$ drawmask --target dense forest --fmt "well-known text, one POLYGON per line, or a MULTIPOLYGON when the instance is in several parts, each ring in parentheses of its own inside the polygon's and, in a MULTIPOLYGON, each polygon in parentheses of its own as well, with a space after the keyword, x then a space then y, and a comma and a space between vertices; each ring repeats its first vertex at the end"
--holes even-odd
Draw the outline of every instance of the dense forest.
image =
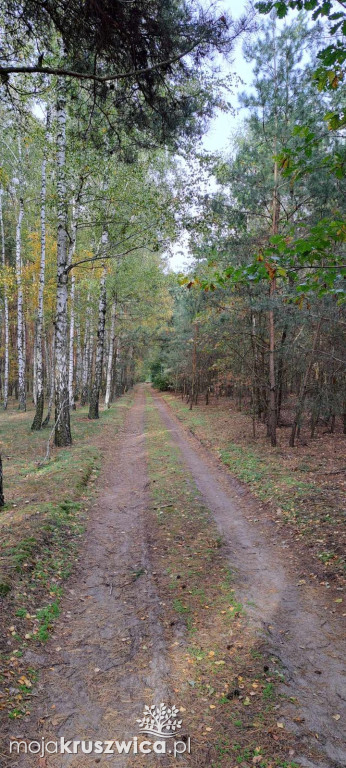
POLYGON ((288 406, 291 423, 290 446, 294 445, 305 415, 309 418, 312 438, 319 423, 333 431, 337 420, 343 419, 343 428, 346 433, 345 384, 344 246, 344 148, 341 126, 334 130, 330 123, 340 107, 340 93, 337 89, 317 92, 314 77, 317 68, 322 29, 309 25, 305 16, 301 15, 279 29, 276 18, 265 21, 255 41, 245 47, 246 60, 252 62, 254 76, 251 88, 239 97, 247 113, 242 128, 233 139, 230 153, 208 160, 216 180, 215 191, 201 195, 189 223, 190 245, 197 264, 192 274, 180 281, 189 291, 175 291, 174 316, 154 373, 161 388, 168 386, 183 393, 192 408, 201 394, 208 399, 210 393, 230 395, 246 405, 253 417, 267 424, 271 445, 276 446, 276 428, 285 423, 284 409, 288 406))
POLYGON ((36 404, 32 430, 48 425, 55 399, 55 445, 68 445, 71 440, 69 413, 79 403, 90 403, 89 418, 98 418, 101 395, 106 407, 137 379, 147 377, 151 366, 156 384, 183 392, 191 406, 201 396, 228 394, 246 402, 253 418, 266 422, 272 445, 276 444, 276 429, 285 419, 284 405, 291 403, 291 446, 306 414, 313 434, 319 422, 333 431, 341 416, 346 430, 343 289, 344 204, 341 13, 332 13, 332 6, 314 4, 314 19, 296 2, 297 12, 284 20, 285 3, 262 18, 249 11, 237 23, 223 16, 214 20, 201 10, 185 9, 175 18, 173 7, 143 8, 143 24, 153 25, 157 50, 151 50, 134 10, 121 8, 119 40, 108 39, 106 3, 95 26, 92 8, 81 23, 82 54, 72 25, 60 28, 64 4, 30 17, 31 5, 10 3, 2 10, 5 39, 1 112, 1 181, 2 315, 1 380, 4 409, 15 399, 23 411, 29 398, 36 404), (223 77, 206 69, 203 59, 217 50, 226 55, 243 35, 245 58, 253 67, 253 82, 239 97, 245 116, 226 153, 206 154, 198 141, 214 108, 226 108, 223 77), (167 252, 181 234, 194 262, 191 275, 176 278, 167 268, 167 252), (98 58, 91 64, 91 50, 97 38, 98 58), (131 25, 132 46, 127 45, 127 25, 131 25), (118 69, 139 70, 125 78, 118 69), (18 54, 19 35, 25 40, 25 48, 18 54), (330 38, 326 17, 334 27, 330 38), (113 47, 118 59, 110 63, 113 47), (170 61, 161 67, 159 58, 170 61))

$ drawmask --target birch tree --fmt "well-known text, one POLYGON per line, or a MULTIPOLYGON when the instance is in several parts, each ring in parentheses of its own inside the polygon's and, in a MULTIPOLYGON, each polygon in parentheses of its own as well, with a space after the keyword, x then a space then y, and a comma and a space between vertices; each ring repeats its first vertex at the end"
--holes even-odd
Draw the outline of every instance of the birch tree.
POLYGON ((111 314, 111 321, 109 339, 109 343, 107 365, 106 383, 105 402, 105 408, 109 410, 111 398, 111 392, 112 376, 113 368, 114 348, 115 334, 116 312, 116 299, 114 296, 113 300, 111 314))
POLYGON ((89 398, 89 381, 90 361, 92 353, 92 315, 91 294, 89 289, 87 296, 87 305, 84 331, 84 335, 82 355, 81 393, 81 405, 84 406, 87 402, 89 398))
POLYGON ((36 374, 36 409, 34 419, 31 427, 32 431, 41 430, 44 405, 43 357, 43 332, 44 310, 45 267, 46 261, 46 191, 47 181, 46 176, 48 149, 50 141, 50 109, 47 107, 45 139, 41 171, 41 208, 40 213, 41 235, 40 270, 39 276, 38 305, 36 326, 35 347, 34 351, 36 364, 35 368, 36 374))
POLYGON ((1 256, 4 275, 3 292, 4 290, 4 337, 5 335, 4 366, 3 393, 3 407, 5 411, 7 409, 8 401, 9 366, 9 316, 8 293, 6 274, 6 256, 5 239, 3 215, 3 205, 2 201, 3 197, 3 191, 0 187, 0 218, 1 240, 1 256))
POLYGON ((70 425, 70 414, 68 384, 68 325, 67 321, 68 301, 68 265, 67 232, 66 174, 66 81, 60 77, 57 82, 57 100, 56 104, 57 126, 56 144, 57 150, 57 214, 58 218, 57 241, 57 282, 55 328, 55 445, 59 447, 70 445, 72 441, 70 425))
POLYGON ((55 367, 54 363, 55 345, 55 335, 54 328, 51 343, 49 343, 46 334, 45 343, 45 353, 47 376, 47 391, 48 401, 47 414, 41 426, 45 428, 49 424, 53 407, 55 387, 55 367))
MULTIPOLYGON (((95 362, 94 379, 91 393, 88 419, 99 419, 99 401, 102 378, 105 328, 106 308, 106 267, 104 263, 100 285, 100 291, 98 315, 98 323, 97 338, 95 362)), ((108 234, 105 230, 102 235, 101 244, 101 252, 106 257, 107 246, 108 242, 108 234)))
POLYGON ((15 248, 16 260, 17 304, 17 349, 18 371, 18 406, 20 411, 26 411, 26 381, 25 370, 26 366, 25 339, 24 309, 23 298, 22 269, 22 255, 21 251, 22 245, 22 224, 24 212, 23 187, 22 160, 21 138, 19 136, 18 141, 18 158, 19 178, 15 180, 19 184, 18 207, 16 230, 16 244, 15 248))
MULTIPOLYGON (((75 275, 73 270, 71 270, 70 304, 70 316, 69 339, 69 357, 68 380, 69 400, 70 408, 74 410, 75 408, 75 398, 73 385, 74 381, 74 340, 75 318, 75 275)), ((79 204, 73 200, 72 207, 72 225, 71 242, 69 252, 69 266, 71 266, 76 249, 77 229, 78 224, 79 204)))

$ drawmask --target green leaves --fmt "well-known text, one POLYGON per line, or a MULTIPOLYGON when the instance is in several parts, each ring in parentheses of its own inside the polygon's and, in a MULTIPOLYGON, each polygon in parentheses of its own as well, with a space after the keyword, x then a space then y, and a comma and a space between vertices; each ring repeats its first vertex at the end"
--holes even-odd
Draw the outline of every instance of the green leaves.
POLYGON ((216 269, 208 279, 194 279, 193 284, 198 285, 204 290, 212 290, 216 286, 223 287, 230 283, 235 285, 271 280, 275 277, 290 285, 291 293, 296 294, 297 301, 301 301, 302 294, 316 293, 320 297, 330 294, 338 298, 338 304, 346 299, 346 270, 345 255, 341 247, 346 240, 346 228, 344 222, 340 219, 331 220, 323 219, 311 229, 310 233, 299 235, 276 235, 270 238, 270 242, 267 247, 254 254, 251 262, 244 266, 228 266, 222 271, 216 269))

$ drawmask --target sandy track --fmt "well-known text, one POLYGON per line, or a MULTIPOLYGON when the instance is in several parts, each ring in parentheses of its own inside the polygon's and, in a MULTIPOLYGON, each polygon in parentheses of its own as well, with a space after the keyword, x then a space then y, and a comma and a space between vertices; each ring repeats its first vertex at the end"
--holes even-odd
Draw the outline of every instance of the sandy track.
MULTIPOLYGON (((125 423, 110 451, 100 479, 103 489, 93 507, 80 567, 70 583, 61 618, 55 626, 54 635, 40 655, 29 653, 31 662, 41 668, 37 704, 29 723, 13 726, 10 732, 28 739, 49 738, 55 740, 62 736, 69 739, 129 739, 138 733, 137 718, 141 716, 144 705, 168 700, 169 671, 160 619, 160 605, 151 574, 142 515, 148 504, 148 478, 146 473, 144 425, 144 394, 139 389, 125 423)), ((54 755, 45 759, 44 766, 79 768, 95 764, 96 755, 54 755)), ((10 757, 8 766, 42 766, 37 757, 10 757)), ((116 755, 109 757, 102 755, 97 762, 119 766, 131 764, 131 759, 116 755)), ((138 766, 143 762, 138 758, 133 758, 138 766)))
MULTIPOLYGON (((36 700, 29 721, 11 725, 11 735, 28 739, 57 739, 61 736, 70 739, 131 739, 137 732, 136 719, 142 714, 143 705, 171 700, 170 671, 159 598, 151 572, 148 537, 143 520, 149 501, 144 432, 144 387, 139 387, 124 425, 108 450, 100 482, 102 489, 91 511, 84 549, 78 568, 68 585, 61 618, 55 625, 54 634, 41 652, 27 651, 27 660, 41 669, 36 700)), ((342 653, 339 625, 332 626, 316 591, 307 585, 297 586, 298 579, 285 559, 285 552, 280 541, 275 542, 247 518, 255 516, 255 502, 247 495, 242 498, 241 488, 196 439, 187 434, 160 397, 155 396, 154 402, 206 504, 211 511, 223 536, 233 572, 237 596, 243 601, 255 631, 264 635, 273 655, 279 657, 286 673, 285 695, 297 697, 298 703, 284 703, 278 714, 288 728, 294 728, 302 744, 302 754, 306 753, 305 744, 321 745, 321 761, 313 764, 301 757, 300 764, 316 768, 340 768, 346 764, 346 754, 342 745, 344 698, 342 686, 342 653), (332 717, 341 714, 339 722, 332 717)), ((95 764, 116 766, 173 765, 172 758, 80 755, 49 756, 43 762, 34 756, 4 759, 6 768, 85 768, 95 764)))
MULTIPOLYGON (((273 655, 278 656, 286 673, 286 683, 282 691, 289 697, 296 697, 297 702, 284 705, 278 714, 285 719, 287 726, 295 730, 302 743, 320 745, 321 759, 319 765, 328 768, 341 768, 346 765, 345 733, 346 697, 344 670, 345 648, 339 622, 333 626, 315 588, 298 584, 299 578, 285 561, 285 550, 279 540, 271 540, 247 520, 250 506, 256 516, 255 502, 241 497, 241 487, 201 446, 198 440, 188 435, 161 397, 155 395, 155 403, 197 486, 207 507, 211 510, 224 540, 235 576, 234 585, 256 630, 264 634, 273 655), (339 720, 334 719, 333 715, 341 715, 339 720)), ((302 764, 316 768, 312 763, 301 757, 302 764)))

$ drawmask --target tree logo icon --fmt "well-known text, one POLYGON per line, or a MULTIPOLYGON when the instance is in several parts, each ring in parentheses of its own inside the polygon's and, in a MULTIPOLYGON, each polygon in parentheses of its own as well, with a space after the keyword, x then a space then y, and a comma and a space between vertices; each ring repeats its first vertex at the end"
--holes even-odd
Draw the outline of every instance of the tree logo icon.
POLYGON ((153 705, 150 707, 146 705, 143 712, 143 718, 136 720, 140 727, 140 733, 147 733, 156 737, 167 738, 174 737, 179 729, 181 728, 182 720, 177 718, 179 710, 174 704, 171 708, 162 703, 159 706, 153 705))

